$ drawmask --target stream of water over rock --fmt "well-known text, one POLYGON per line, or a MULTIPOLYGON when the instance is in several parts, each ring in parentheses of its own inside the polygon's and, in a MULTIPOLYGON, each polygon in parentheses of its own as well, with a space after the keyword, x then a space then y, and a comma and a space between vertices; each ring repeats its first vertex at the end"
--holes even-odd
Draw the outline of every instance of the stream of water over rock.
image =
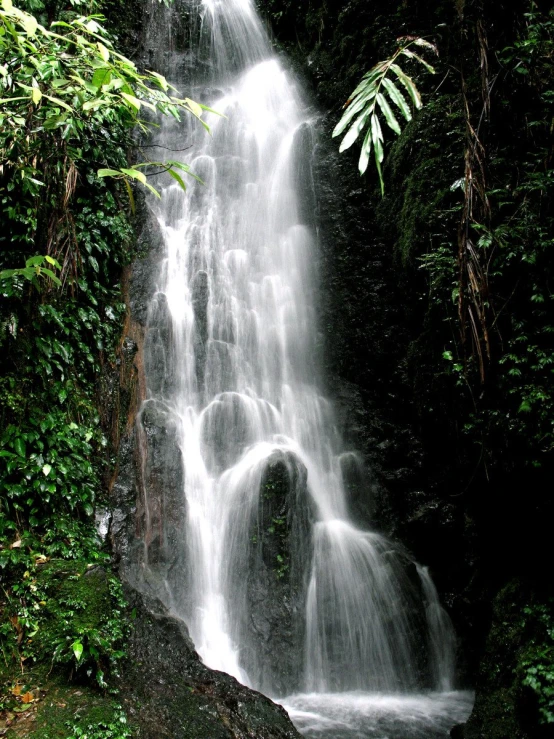
POLYGON ((224 117, 207 114, 211 137, 191 121, 165 123, 151 145, 172 151, 190 148, 184 155, 165 153, 167 158, 185 158, 205 184, 190 181, 185 195, 174 180, 161 178, 162 198, 154 207, 165 245, 149 310, 144 350, 147 395, 138 418, 141 455, 144 460, 141 543, 136 569, 171 609, 186 622, 199 655, 209 667, 226 672, 283 703, 305 736, 407 738, 440 736, 469 713, 470 695, 454 692, 454 634, 428 573, 399 547, 350 517, 348 478, 362 479, 358 455, 343 448, 330 399, 324 396, 317 319, 317 234, 310 166, 315 146, 314 117, 300 88, 275 55, 252 0, 182 0, 170 11, 154 1, 149 7, 150 60, 182 92, 218 110, 224 117), (171 26, 178 13, 187 38, 174 39, 171 26))

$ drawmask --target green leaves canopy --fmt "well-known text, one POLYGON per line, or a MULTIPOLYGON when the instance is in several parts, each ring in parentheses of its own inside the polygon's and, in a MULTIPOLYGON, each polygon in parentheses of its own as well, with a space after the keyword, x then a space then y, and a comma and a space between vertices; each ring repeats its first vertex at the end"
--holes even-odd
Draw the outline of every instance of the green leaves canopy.
MULTIPOLYGON (((79 163, 82 153, 79 143, 84 138, 97 138, 99 130, 105 132, 117 127, 147 129, 151 124, 141 117, 143 109, 180 119, 181 113, 192 114, 209 133, 209 127, 201 117, 208 108, 186 97, 181 98, 163 76, 155 72, 139 73, 134 63, 115 50, 106 31, 101 24, 101 15, 71 17, 52 23, 49 29, 40 24, 34 16, 14 6, 12 0, 2 0, 0 7, 0 165, 4 165, 4 172, 21 184, 24 191, 39 198, 39 190, 44 184, 44 161, 50 158, 46 150, 59 147, 66 168, 79 163)), ((114 176, 124 179, 130 193, 129 179, 146 184, 145 175, 121 167, 114 176)), ((171 173, 175 169, 173 164, 162 164, 171 173)), ((175 179, 184 188, 184 180, 179 174, 175 179)), ((103 166, 102 170, 104 178, 109 167, 103 166)))

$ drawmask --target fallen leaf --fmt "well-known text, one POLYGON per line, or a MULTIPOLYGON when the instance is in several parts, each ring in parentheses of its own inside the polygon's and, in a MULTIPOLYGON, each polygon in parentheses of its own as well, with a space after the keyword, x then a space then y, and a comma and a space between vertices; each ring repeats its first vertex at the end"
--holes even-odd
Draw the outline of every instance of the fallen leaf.
POLYGON ((27 704, 32 702, 36 700, 36 696, 34 692, 29 691, 21 696, 21 699, 24 704, 27 704))
POLYGON ((22 540, 17 540, 12 544, 10 548, 12 549, 19 548, 22 546, 22 540))
POLYGON ((12 689, 12 695, 17 696, 21 695, 22 690, 22 686, 18 684, 16 684, 12 689))

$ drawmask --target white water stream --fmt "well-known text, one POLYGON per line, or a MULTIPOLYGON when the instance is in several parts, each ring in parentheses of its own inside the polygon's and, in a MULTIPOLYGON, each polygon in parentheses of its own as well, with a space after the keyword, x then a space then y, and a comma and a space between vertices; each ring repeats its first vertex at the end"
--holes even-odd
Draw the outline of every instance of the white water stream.
MULTIPOLYGON (((305 205, 314 138, 313 123, 297 85, 275 56, 251 0, 205 0, 185 3, 188 12, 195 15, 195 65, 179 78, 185 54, 173 56, 172 82, 227 117, 207 116, 212 138, 187 123, 164 125, 156 144, 174 149, 193 146, 184 156, 206 185, 192 184, 185 196, 173 181, 162 180, 163 194, 156 213, 166 246, 149 315, 145 346, 148 395, 143 411, 154 408, 165 417, 181 459, 170 512, 145 492, 144 570, 163 574, 162 597, 186 622, 203 662, 281 700, 306 736, 415 738, 437 736, 468 714, 469 696, 453 692, 454 636, 429 574, 382 536, 359 527, 350 517, 344 474, 345 455, 330 401, 322 395, 316 309, 317 240, 305 205), (301 635, 300 658, 284 680, 296 694, 287 698, 274 661, 265 659, 252 636, 252 564, 260 527, 268 470, 280 459, 289 485, 285 513, 274 521, 287 528, 287 547, 273 569, 265 567, 265 619, 272 593, 281 593, 290 576, 296 606, 288 608, 293 630, 301 635), (160 542, 155 556, 149 546, 158 525, 160 542), (159 567, 164 557, 172 566, 159 567)), ((151 5, 151 27, 167 22, 168 12, 151 5)), ((264 634, 268 645, 273 638, 271 625, 264 634)))

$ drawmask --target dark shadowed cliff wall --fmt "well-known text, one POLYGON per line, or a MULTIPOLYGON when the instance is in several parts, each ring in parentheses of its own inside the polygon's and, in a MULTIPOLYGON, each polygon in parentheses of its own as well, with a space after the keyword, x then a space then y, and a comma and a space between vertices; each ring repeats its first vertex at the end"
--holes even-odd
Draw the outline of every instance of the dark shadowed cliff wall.
POLYGON ((404 542, 431 570, 460 634, 460 682, 477 685, 477 707, 466 729, 466 737, 550 737, 553 719, 552 589, 540 566, 551 561, 553 344, 552 273, 552 4, 425 0, 420 2, 259 0, 260 7, 297 72, 313 91, 313 103, 321 118, 316 165, 317 212, 321 230, 321 330, 326 349, 330 390, 339 399, 345 432, 370 462, 370 479, 353 485, 352 500, 361 517, 370 514, 377 526, 404 542), (438 44, 437 74, 415 76, 427 105, 388 151, 385 163, 385 197, 381 198, 373 170, 361 179, 357 172, 357 150, 340 155, 331 134, 345 102, 364 72, 394 51, 396 37, 413 34, 427 37, 438 44))

